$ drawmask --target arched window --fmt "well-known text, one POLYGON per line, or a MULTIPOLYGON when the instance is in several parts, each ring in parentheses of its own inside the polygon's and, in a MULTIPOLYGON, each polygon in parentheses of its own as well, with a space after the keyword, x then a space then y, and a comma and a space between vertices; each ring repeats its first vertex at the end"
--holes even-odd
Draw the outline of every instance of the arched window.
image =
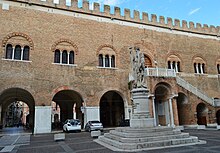
POLYGON ((54 63, 60 63, 60 50, 55 50, 54 57, 54 63))
POLYGON ((180 72, 180 62, 178 60, 177 65, 177 72, 180 72))
POLYGON ((145 64, 145 68, 150 67, 152 67, 152 62, 150 58, 146 55, 144 55, 145 64))
POLYGON ((29 50, 30 50, 29 46, 25 46, 23 50, 23 55, 22 59, 25 60, 29 60, 29 50))
POLYGON ((105 58, 105 67, 110 67, 109 62, 109 55, 106 55, 105 58))
POLYGON ((67 57, 67 51, 65 49, 62 53, 62 64, 67 64, 67 59, 68 55, 67 57))
POLYGON ((101 54, 99 54, 99 66, 102 67, 103 65, 103 55, 101 54))
POLYGON ((111 67, 115 67, 115 57, 116 56, 112 55, 111 60, 111 67))
POLYGON ((21 46, 20 45, 16 45, 15 48, 14 59, 19 60, 21 60, 21 46))
POLYGON ((203 62, 202 67, 202 72, 205 73, 205 64, 203 62))
POLYGON ((171 69, 171 61, 168 61, 168 69, 171 69))
POLYGON ((13 52, 13 48, 11 44, 7 44, 6 49, 6 59, 12 59, 13 52))
POLYGON ((69 64, 74 64, 74 51, 70 51, 69 56, 69 64))
POLYGON ((219 75, 220 73, 220 64, 217 64, 217 69, 219 75))
POLYGON ((194 72, 197 73, 197 63, 194 63, 194 72))

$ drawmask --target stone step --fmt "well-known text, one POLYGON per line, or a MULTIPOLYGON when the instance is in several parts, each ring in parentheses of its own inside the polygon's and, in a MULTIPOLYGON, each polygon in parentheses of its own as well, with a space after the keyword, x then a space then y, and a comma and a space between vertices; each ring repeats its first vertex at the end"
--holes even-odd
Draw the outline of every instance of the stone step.
POLYGON ((161 132, 168 131, 178 130, 180 129, 176 129, 171 127, 162 126, 160 127, 154 127, 150 128, 150 127, 143 128, 139 128, 123 127, 119 127, 114 130, 117 131, 122 132, 133 133, 139 133, 154 132, 159 132, 163 131, 161 132))
POLYGON ((156 136, 151 137, 135 138, 128 138, 120 137, 116 135, 108 133, 106 133, 103 135, 107 138, 111 139, 124 143, 133 143, 148 142, 155 141, 164 140, 175 139, 188 138, 189 136, 189 134, 187 133, 183 133, 175 135, 166 135, 160 136, 154 137, 156 136))
POLYGON ((159 136, 172 135, 180 134, 181 132, 180 130, 164 131, 156 132, 152 132, 146 131, 145 133, 143 132, 137 132, 139 131, 133 132, 121 132, 117 130, 111 130, 109 133, 113 135, 120 136, 118 137, 131 138, 135 138, 139 137, 137 138, 150 137, 155 137, 159 136))
POLYGON ((108 138, 104 136, 100 136, 99 139, 99 141, 106 143, 109 145, 113 146, 119 149, 126 150, 131 150, 147 148, 163 147, 168 146, 173 146, 183 144, 193 143, 197 143, 198 142, 198 138, 197 137, 193 137, 191 136, 187 138, 175 139, 164 140, 148 142, 132 143, 124 143, 111 139, 108 138))

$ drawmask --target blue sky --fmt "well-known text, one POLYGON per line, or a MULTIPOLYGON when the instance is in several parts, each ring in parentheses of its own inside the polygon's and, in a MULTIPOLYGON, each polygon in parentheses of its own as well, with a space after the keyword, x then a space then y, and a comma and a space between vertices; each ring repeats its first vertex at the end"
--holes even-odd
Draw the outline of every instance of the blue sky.
MULTIPOLYGON (((207 24, 209 25, 220 26, 220 0, 89 0, 90 3, 96 2, 101 3, 102 7, 104 5, 102 4, 107 4, 113 7, 113 6, 117 6, 123 9, 124 8, 128 8, 131 10, 137 10, 141 12, 145 12, 149 14, 155 14, 159 17, 160 16, 175 18, 180 20, 192 21, 195 23, 207 24)), ((80 3, 83 0, 79 0, 80 3)))

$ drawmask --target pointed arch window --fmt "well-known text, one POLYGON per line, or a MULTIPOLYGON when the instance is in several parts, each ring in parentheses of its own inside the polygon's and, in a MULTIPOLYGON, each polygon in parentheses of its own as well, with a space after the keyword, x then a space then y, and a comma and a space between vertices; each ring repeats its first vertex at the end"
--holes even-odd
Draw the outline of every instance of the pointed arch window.
POLYGON ((13 55, 12 57, 13 53, 13 48, 11 44, 7 44, 6 49, 6 59, 12 59, 13 55))

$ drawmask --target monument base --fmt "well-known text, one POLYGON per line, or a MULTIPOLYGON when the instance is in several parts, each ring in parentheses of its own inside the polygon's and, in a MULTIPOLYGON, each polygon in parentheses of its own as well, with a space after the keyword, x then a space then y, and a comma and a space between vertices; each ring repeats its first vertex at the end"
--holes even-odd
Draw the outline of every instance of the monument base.
POLYGON ((133 128, 141 128, 150 127, 154 127, 154 119, 152 118, 147 118, 143 119, 131 119, 130 122, 130 127, 133 128))

